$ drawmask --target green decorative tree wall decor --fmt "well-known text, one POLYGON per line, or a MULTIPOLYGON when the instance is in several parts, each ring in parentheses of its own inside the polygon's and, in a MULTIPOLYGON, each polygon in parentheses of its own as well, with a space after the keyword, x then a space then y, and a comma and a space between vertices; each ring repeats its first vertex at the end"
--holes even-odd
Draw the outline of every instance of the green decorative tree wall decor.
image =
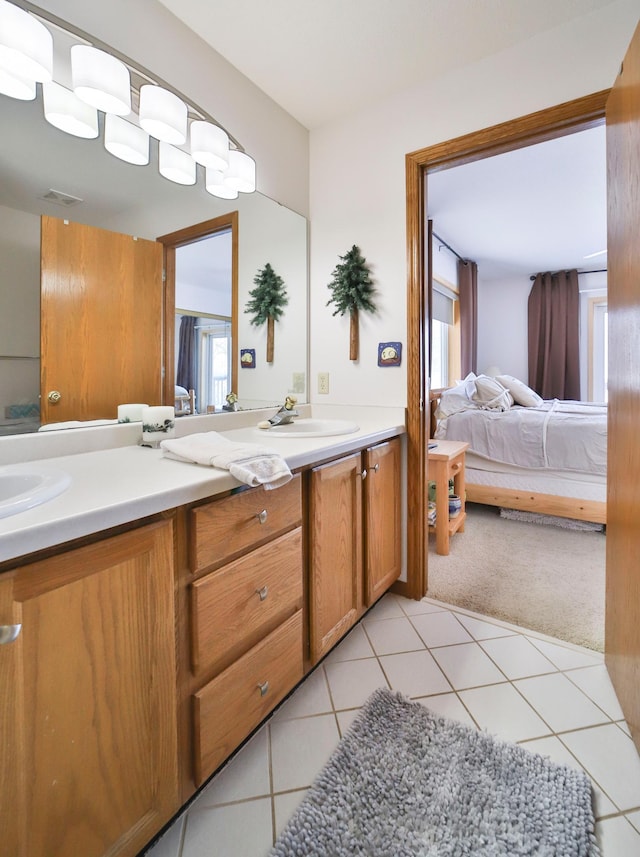
POLYGON ((340 256, 341 263, 337 265, 332 274, 333 279, 328 286, 333 295, 327 302, 327 306, 333 302, 336 307, 332 315, 350 313, 350 360, 357 360, 359 348, 359 310, 375 313, 376 309, 373 299, 374 290, 372 280, 365 259, 357 246, 353 246, 344 256, 340 256))
POLYGON ((266 263, 264 267, 258 271, 253 281, 256 287, 248 293, 251 298, 246 305, 245 311, 254 315, 250 324, 257 326, 267 323, 267 353, 266 360, 269 364, 274 360, 274 323, 283 315, 283 307, 287 305, 288 299, 283 279, 275 272, 270 263, 266 263))

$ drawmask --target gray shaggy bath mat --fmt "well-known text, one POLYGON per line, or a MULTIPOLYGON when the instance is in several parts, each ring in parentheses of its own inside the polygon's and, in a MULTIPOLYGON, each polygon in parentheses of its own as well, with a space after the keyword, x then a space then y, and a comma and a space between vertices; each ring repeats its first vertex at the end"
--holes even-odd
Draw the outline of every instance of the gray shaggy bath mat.
POLYGON ((522 857, 600 857, 595 840, 590 781, 583 772, 553 763, 544 757, 436 714, 396 693, 380 688, 370 697, 274 846, 270 857, 422 857, 522 857))

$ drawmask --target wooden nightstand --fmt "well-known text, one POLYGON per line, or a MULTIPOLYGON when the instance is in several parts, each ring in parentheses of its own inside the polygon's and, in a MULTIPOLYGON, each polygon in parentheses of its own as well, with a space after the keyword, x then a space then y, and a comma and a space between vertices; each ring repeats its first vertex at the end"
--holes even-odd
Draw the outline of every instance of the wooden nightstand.
POLYGON ((441 555, 448 555, 450 536, 457 532, 463 532, 466 515, 465 508, 465 454, 469 444, 465 442, 438 440, 435 448, 428 450, 428 478, 436 484, 435 502, 436 506, 436 517, 435 526, 429 528, 436 533, 436 552, 441 555), (460 497, 462 505, 459 514, 454 518, 449 518, 449 481, 452 477, 454 481, 454 493, 460 497))

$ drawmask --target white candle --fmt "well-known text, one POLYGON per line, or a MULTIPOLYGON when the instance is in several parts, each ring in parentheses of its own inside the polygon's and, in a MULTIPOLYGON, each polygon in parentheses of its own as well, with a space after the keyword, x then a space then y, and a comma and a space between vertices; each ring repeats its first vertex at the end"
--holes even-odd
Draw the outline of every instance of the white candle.
POLYGON ((142 411, 143 444, 149 444, 157 446, 161 440, 173 437, 175 432, 175 412, 174 407, 168 406, 154 406, 150 407, 145 407, 142 411))
POLYGON ((143 409, 147 408, 148 405, 140 403, 130 403, 126 404, 118 405, 117 411, 118 423, 141 422, 143 409))

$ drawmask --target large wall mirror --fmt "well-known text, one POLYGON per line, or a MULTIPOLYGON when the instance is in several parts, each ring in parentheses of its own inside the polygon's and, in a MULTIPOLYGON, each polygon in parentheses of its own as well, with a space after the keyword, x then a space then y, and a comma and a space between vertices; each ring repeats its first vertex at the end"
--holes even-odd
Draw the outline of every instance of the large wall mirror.
MULTIPOLYGON (((233 315, 229 329, 237 332, 237 341, 229 341, 237 364, 235 376, 240 407, 248 408, 280 403, 286 394, 294 391, 300 402, 306 402, 308 307, 307 219, 259 193, 243 194, 231 201, 218 199, 206 192, 200 172, 196 186, 179 186, 158 175, 156 141, 151 141, 151 164, 141 167, 122 162, 103 150, 102 135, 92 141, 64 134, 44 121, 40 92, 34 101, 22 102, 0 95, 0 121, 3 131, 0 146, 0 435, 34 431, 40 426, 39 405, 42 366, 40 347, 41 314, 40 293, 41 215, 152 240, 237 211, 237 298, 232 308, 230 272, 215 262, 204 264, 196 259, 182 266, 183 281, 176 280, 176 294, 201 296, 193 305, 176 308, 199 317, 233 315), (268 262, 283 279, 289 301, 276 327, 273 362, 266 361, 267 328, 255 327, 245 309, 256 275, 268 262), (207 290, 219 292, 229 288, 227 310, 207 312, 207 290), (243 353, 256 354, 252 363, 239 359, 243 353)), ((178 331, 175 307, 167 307, 159 331, 178 331)), ((92 360, 92 343, 87 341, 85 353, 69 357, 88 368, 92 360)), ((131 401, 126 372, 116 379, 123 402, 131 401)), ((134 338, 137 324, 145 325, 144 310, 136 320, 126 319, 127 327, 134 338)), ((158 377, 159 396, 169 397, 165 382, 158 377)), ((175 365, 163 368, 166 375, 175 372, 175 365)), ((118 358, 114 354, 113 371, 118 374, 118 358)), ((69 310, 68 324, 73 325, 73 309, 69 310)), ((116 282, 119 274, 115 266, 111 276, 116 282)), ((96 416, 115 418, 115 412, 96 416)), ((165 355, 165 364, 176 357, 165 355)))

